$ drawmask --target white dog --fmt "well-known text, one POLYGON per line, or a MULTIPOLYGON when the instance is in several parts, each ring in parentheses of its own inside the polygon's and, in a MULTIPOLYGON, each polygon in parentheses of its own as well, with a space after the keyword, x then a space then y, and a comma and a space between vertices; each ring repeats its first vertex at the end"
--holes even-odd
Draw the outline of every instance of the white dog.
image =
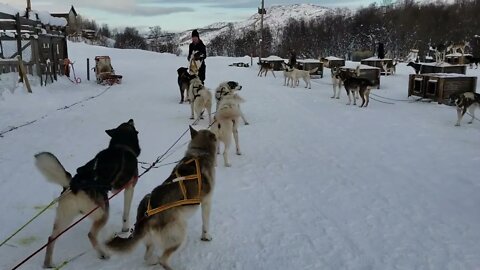
MULTIPOLYGON (((242 87, 238 82, 234 81, 229 81, 227 82, 223 82, 217 87, 215 92, 216 104, 216 110, 218 110, 220 101, 221 101, 224 96, 234 95, 236 91, 241 91, 242 87)), ((249 124, 240 108, 240 106, 238 103, 239 111, 240 115, 245 125, 249 125, 249 124)))
POLYGON ((336 67, 332 67, 331 70, 331 74, 333 89, 333 96, 330 97, 333 98, 339 99, 342 85, 342 80, 340 76, 340 68, 336 67))
MULTIPOLYGON (((284 79, 284 86, 290 85, 290 83, 293 79, 292 75, 293 73, 293 68, 289 66, 284 63, 282 63, 284 79)), ((298 86, 298 82, 299 82, 297 79, 296 85, 298 86)))
POLYGON ((296 87, 296 84, 293 82, 295 82, 301 78, 302 79, 303 79, 306 84, 305 88, 307 88, 311 89, 311 81, 310 74, 315 73, 318 69, 318 67, 315 68, 311 70, 300 70, 296 68, 293 68, 292 73, 292 82, 291 87, 296 87))
MULTIPOLYGON (((212 126, 210 130, 215 133, 219 141, 223 142, 224 146, 224 150, 223 154, 224 160, 224 165, 229 168, 231 165, 228 160, 228 152, 230 147, 232 134, 234 138, 236 147, 236 154, 241 155, 239 143, 238 128, 238 120, 241 115, 240 107, 239 104, 245 101, 236 93, 231 93, 223 96, 218 105, 218 108, 215 114, 215 122, 212 126)), ((217 153, 221 152, 220 151, 220 145, 217 141, 217 153)))
POLYGON ((195 119, 196 114, 196 119, 195 123, 198 123, 199 119, 203 119, 202 112, 206 109, 208 116, 208 124, 212 124, 211 117, 212 99, 212 95, 209 89, 204 86, 200 79, 197 77, 192 79, 190 85, 188 95, 190 100, 192 100, 191 105, 191 115, 190 119, 195 119))

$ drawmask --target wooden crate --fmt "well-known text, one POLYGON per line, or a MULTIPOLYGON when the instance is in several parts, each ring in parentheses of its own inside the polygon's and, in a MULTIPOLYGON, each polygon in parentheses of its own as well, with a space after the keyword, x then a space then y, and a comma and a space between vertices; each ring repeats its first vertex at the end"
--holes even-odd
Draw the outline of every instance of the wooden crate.
POLYGON ((315 68, 319 68, 318 69, 315 73, 310 74, 313 76, 311 77, 320 76, 322 79, 323 77, 323 64, 320 60, 310 59, 303 59, 301 60, 297 60, 297 65, 300 69, 307 70, 311 70, 315 68))
MULTIPOLYGON (((360 76, 358 77, 366 78, 370 80, 376 85, 378 90, 380 87, 380 68, 365 65, 361 65, 360 68, 360 76)), ((347 70, 351 72, 355 72, 356 70, 356 66, 354 65, 348 65, 346 66, 340 67, 340 69, 347 70)))
POLYGON ((470 56, 472 55, 470 54, 464 54, 463 57, 461 53, 455 53, 453 54, 449 54, 445 56, 445 62, 446 62, 452 65, 459 65, 468 64, 471 62, 465 57, 470 56))
POLYGON ((475 92, 476 90, 477 77, 473 76, 467 76, 460 74, 431 73, 429 74, 411 74, 409 77, 409 83, 408 96, 412 95, 429 98, 441 104, 444 103, 448 103, 449 96, 454 93, 475 92))
POLYGON ((263 62, 272 63, 274 71, 278 71, 283 70, 282 63, 286 63, 286 61, 285 60, 278 57, 271 57, 273 56, 266 58, 262 58, 261 61, 263 62))
POLYGON ((467 67, 466 65, 451 65, 447 63, 437 64, 439 63, 422 63, 421 66, 420 70, 420 74, 435 73, 449 73, 464 74, 465 76, 467 67))
POLYGON ((340 67, 345 66, 345 61, 344 59, 331 56, 323 58, 322 59, 323 64, 324 62, 325 67, 330 68, 336 68, 340 67))
POLYGON ((414 74, 410 74, 409 77, 408 92, 408 96, 415 95, 413 96, 425 97, 425 82, 426 76, 414 74))

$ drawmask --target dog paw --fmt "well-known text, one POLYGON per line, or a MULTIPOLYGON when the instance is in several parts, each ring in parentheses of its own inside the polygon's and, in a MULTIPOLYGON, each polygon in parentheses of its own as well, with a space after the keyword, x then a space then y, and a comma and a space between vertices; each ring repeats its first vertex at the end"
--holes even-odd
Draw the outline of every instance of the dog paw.
POLYGON ((151 266, 156 265, 160 263, 160 257, 158 256, 151 256, 147 258, 145 258, 146 264, 150 265, 151 266))
POLYGON ((241 151, 237 151, 236 154, 238 155, 242 155, 241 151))
POLYGON ((103 251, 98 254, 99 259, 103 260, 107 260, 110 259, 110 255, 107 253, 103 251))
POLYGON ((339 99, 339 97, 336 97, 336 99, 339 99))
POLYGON ((223 164, 226 166, 224 167, 231 167, 231 165, 232 164, 228 163, 223 164))
POLYGON ((243 124, 248 125, 249 125, 249 122, 246 122, 243 124))
POLYGON ((57 267, 53 264, 51 263, 44 263, 42 267, 46 269, 50 269, 55 268, 57 267))
POLYGON ((469 121, 468 124, 472 124, 473 122, 474 121, 469 121))
POLYGON ((332 98, 332 99, 336 97, 334 96, 329 97, 332 98))
POLYGON ((460 126, 460 124, 458 123, 456 124, 454 125, 456 126, 460 126))
POLYGON ((212 239, 212 237, 207 233, 202 233, 202 235, 201 240, 204 241, 211 241, 212 239))
POLYGON ((195 118, 192 116, 189 118, 192 120, 195 118))

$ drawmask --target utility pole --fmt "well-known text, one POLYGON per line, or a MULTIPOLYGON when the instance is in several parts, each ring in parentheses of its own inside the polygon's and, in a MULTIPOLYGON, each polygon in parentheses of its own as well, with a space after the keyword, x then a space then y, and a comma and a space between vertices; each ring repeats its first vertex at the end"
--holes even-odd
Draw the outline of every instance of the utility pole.
POLYGON ((27 16, 28 14, 31 10, 31 0, 27 0, 27 16))
POLYGON ((264 0, 262 0, 261 3, 261 8, 259 9, 260 19, 260 35, 259 44, 260 48, 259 49, 259 63, 261 63, 261 60, 263 52, 263 17, 266 12, 264 6, 264 0))

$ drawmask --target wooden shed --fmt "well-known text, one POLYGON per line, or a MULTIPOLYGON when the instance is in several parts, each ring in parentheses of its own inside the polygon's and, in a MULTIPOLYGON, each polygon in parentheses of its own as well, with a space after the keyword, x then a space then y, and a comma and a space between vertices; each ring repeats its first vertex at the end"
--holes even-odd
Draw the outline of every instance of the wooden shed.
POLYGON ((276 72, 277 71, 283 70, 282 63, 287 63, 287 60, 279 57, 277 56, 270 56, 266 58, 261 58, 261 62, 266 62, 271 63, 273 64, 273 68, 276 72))
POLYGON ((440 103, 448 103, 449 96, 454 93, 475 92, 476 90, 477 77, 473 76, 467 76, 462 74, 442 73, 429 73, 425 74, 410 74, 409 79, 408 96, 414 95, 420 97, 429 98, 440 103))
POLYGON ((318 68, 316 72, 311 74, 311 75, 316 76, 321 76, 319 77, 323 78, 323 64, 320 60, 316 59, 300 59, 302 60, 297 60, 297 65, 300 69, 307 70, 311 70, 317 68, 318 68))
MULTIPOLYGON (((366 78, 370 80, 376 85, 378 90, 380 87, 380 68, 370 66, 366 65, 360 65, 360 76, 358 77, 366 78)), ((346 65, 342 67, 340 67, 340 69, 347 70, 351 72, 355 72, 358 65, 358 64, 353 63, 351 62, 346 65)))
POLYGON ((467 65, 452 65, 448 63, 439 63, 433 62, 435 63, 421 63, 420 74, 433 73, 451 73, 462 74, 466 74, 467 65))
POLYGON ((340 58, 333 56, 329 56, 321 59, 325 66, 325 67, 329 68, 340 67, 345 66, 345 59, 340 58))
POLYGON ((445 61, 450 64, 453 65, 459 65, 468 64, 471 62, 465 57, 469 56, 473 56, 470 54, 463 54, 463 55, 460 53, 454 53, 450 54, 447 54, 445 57, 445 61))

